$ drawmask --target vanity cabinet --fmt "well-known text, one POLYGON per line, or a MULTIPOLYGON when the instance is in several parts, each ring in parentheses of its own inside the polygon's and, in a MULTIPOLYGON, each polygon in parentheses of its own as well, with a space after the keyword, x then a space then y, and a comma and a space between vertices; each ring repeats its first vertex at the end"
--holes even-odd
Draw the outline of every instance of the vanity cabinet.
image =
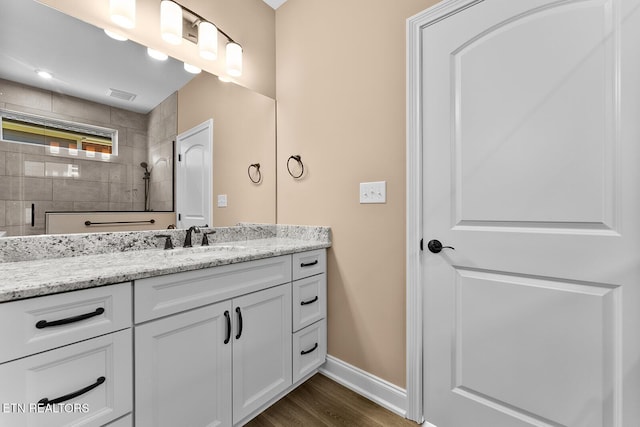
POLYGON ((324 249, 299 253, 292 255, 293 280, 292 285, 292 328, 293 332, 292 349, 292 379, 293 383, 299 382, 312 373, 325 362, 327 353, 326 320, 326 251, 324 249))
POLYGON ((101 426, 132 412, 132 385, 131 283, 116 285, 4 303, 0 305, 0 331, 5 341, 0 351, 0 402, 3 406, 0 415, 0 424, 14 426, 101 426))
POLYGON ((219 426, 241 425, 291 390, 294 385, 316 371, 326 358, 326 258, 324 250, 283 256, 139 280, 134 285, 135 325, 135 414, 136 426, 171 427, 178 425, 219 426))

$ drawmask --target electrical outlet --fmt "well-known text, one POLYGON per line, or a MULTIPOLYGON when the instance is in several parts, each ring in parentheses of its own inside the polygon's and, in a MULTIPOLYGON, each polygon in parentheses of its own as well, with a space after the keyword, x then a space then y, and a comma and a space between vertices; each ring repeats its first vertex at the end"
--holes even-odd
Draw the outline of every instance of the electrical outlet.
POLYGON ((217 195, 217 206, 221 208, 223 207, 227 207, 227 194, 217 195))
POLYGON ((361 204, 373 204, 386 203, 386 181, 380 181, 378 182, 374 182, 360 183, 360 190, 359 194, 361 204))

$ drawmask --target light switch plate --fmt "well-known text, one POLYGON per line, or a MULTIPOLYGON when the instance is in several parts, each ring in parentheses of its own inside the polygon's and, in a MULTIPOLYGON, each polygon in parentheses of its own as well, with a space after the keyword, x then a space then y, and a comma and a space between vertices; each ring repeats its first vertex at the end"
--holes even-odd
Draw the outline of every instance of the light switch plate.
POLYGON ((360 183, 360 204, 367 204, 386 203, 386 181, 381 181, 375 182, 360 183))
POLYGON ((217 195, 217 206, 220 207, 227 207, 227 194, 217 195))

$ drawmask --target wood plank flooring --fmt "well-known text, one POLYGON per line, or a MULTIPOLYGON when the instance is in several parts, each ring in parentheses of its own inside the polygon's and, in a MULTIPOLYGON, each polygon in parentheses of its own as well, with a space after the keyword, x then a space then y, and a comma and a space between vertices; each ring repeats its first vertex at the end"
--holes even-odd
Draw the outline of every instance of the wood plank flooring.
POLYGON ((250 422, 246 426, 250 427, 333 426, 346 426, 389 427, 402 426, 417 427, 417 424, 395 414, 320 374, 318 373, 250 422))

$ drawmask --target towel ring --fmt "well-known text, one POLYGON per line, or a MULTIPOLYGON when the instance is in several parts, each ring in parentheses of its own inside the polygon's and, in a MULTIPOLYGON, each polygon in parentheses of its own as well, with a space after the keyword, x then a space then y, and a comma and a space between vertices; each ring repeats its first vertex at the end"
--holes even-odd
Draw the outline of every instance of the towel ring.
POLYGON ((260 183, 262 178, 260 168, 260 163, 256 163, 254 164, 249 165, 248 170, 248 175, 251 181, 252 182, 256 184, 260 183), (257 178, 255 181, 251 173, 251 168, 255 168, 257 176, 257 178))
POLYGON ((301 177, 304 173, 304 165, 302 161, 301 160, 301 156, 299 155, 293 155, 288 158, 287 163, 287 168, 288 172, 293 178, 297 179, 301 177), (293 159, 298 163, 298 164, 301 169, 301 171, 299 175, 294 175, 291 170, 289 164, 292 158, 293 159))

